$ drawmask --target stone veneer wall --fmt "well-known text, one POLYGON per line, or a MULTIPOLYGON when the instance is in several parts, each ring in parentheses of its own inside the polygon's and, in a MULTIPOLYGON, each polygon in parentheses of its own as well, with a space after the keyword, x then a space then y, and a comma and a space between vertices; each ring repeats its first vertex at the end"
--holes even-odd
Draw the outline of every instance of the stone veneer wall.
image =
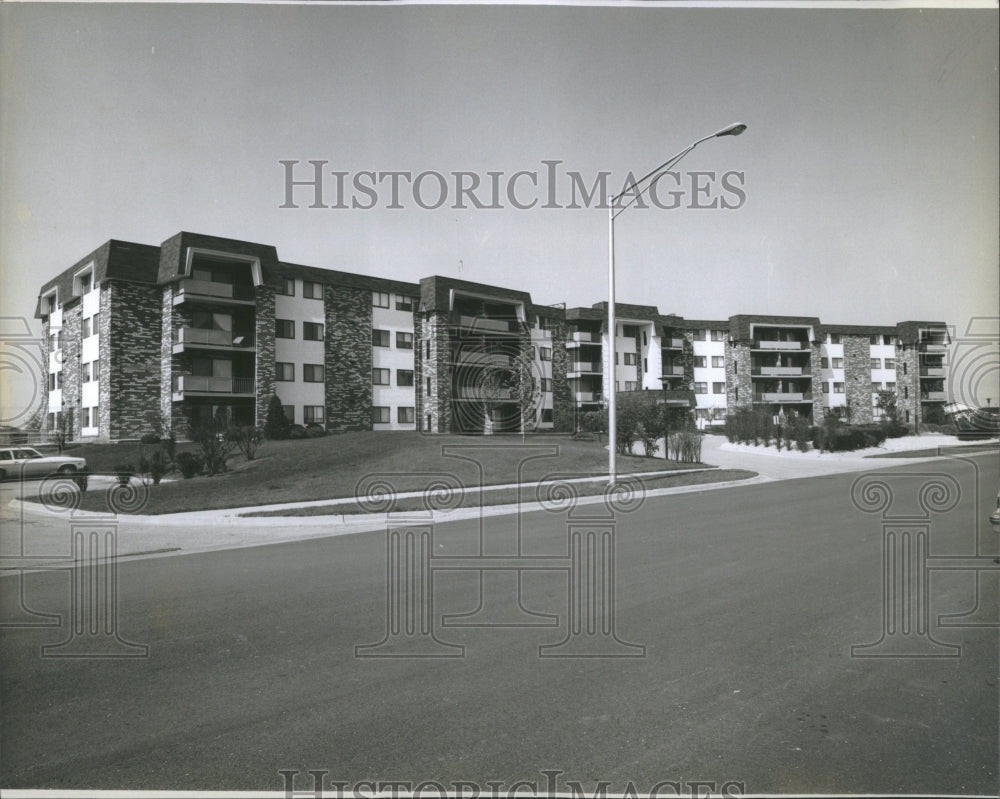
MULTIPOLYGON (((105 414, 107 414, 107 434, 110 439, 137 438, 149 431, 150 423, 147 417, 149 411, 161 407, 161 343, 162 291, 153 285, 115 281, 108 285, 110 326, 109 332, 110 354, 109 363, 102 363, 102 389, 105 375, 108 376, 110 402, 101 406, 101 434, 105 429, 105 414)), ((102 323, 105 312, 102 301, 102 323)))
MULTIPOLYGON (((425 340, 430 340, 430 358, 423 358, 422 383, 424 396, 422 407, 423 416, 431 415, 431 427, 430 432, 439 433, 451 432, 451 386, 452 370, 450 346, 450 326, 447 313, 432 313, 424 315, 422 329, 425 340), (431 381, 429 394, 425 391, 428 377, 431 381)), ((421 345, 423 354, 425 345, 422 340, 421 345)), ((422 427, 426 420, 421 419, 422 427)))
MULTIPOLYGON (((693 331, 684 331, 683 335, 681 359, 683 370, 683 383, 682 388, 693 392, 694 388, 694 368, 695 359, 693 343, 694 344, 693 331)), ((728 385, 728 371, 727 373, 727 387, 728 385)), ((730 347, 727 342, 726 347, 730 347)))
MULTIPOLYGON (((67 439, 72 440, 80 436, 81 386, 81 364, 82 302, 78 301, 72 307, 63 309, 62 383, 62 410, 64 417, 68 414, 72 414, 72 424, 67 430, 67 439)), ((105 406, 102 402, 99 415, 103 417, 105 406)), ((100 425, 103 431, 104 425, 100 425)))
MULTIPOLYGON (((371 412, 373 395, 372 386, 372 306, 370 290, 329 285, 324 286, 325 337, 324 341, 326 414, 328 428, 335 430, 372 430, 371 412)), ((274 375, 274 355, 272 346, 270 358, 272 384, 274 375)), ((271 322, 273 338, 273 303, 272 299, 271 322)), ((262 354, 258 349, 258 363, 262 362, 262 354)), ((261 324, 258 313, 258 329, 261 324)))
POLYGON ((914 344, 896 344, 896 392, 899 421, 915 430, 922 420, 919 384, 919 354, 918 346, 914 344), (906 417, 908 410, 910 414, 909 422, 906 417))
POLYGON ((565 321, 559 321, 550 327, 552 338, 552 359, 553 429, 557 432, 573 432, 576 426, 576 409, 575 400, 567 376, 569 368, 569 353, 566 347, 568 329, 565 321))
POLYGON ((821 341, 813 340, 810 347, 810 368, 812 377, 811 388, 813 393, 812 414, 814 424, 821 424, 825 416, 829 400, 828 395, 824 395, 821 357, 821 341))
POLYGON ((743 342, 736 342, 732 344, 727 343, 725 356, 726 372, 727 413, 731 413, 741 407, 751 407, 753 403, 753 396, 751 376, 751 356, 749 343, 743 342))
POLYGON ((871 423, 873 419, 871 381, 871 351, 869 337, 863 336, 844 335, 842 339, 844 358, 845 382, 846 399, 849 411, 849 421, 853 424, 871 423))
MULTIPOLYGON (((265 285, 258 285, 255 289, 255 342, 256 352, 254 361, 255 365, 255 424, 262 427, 266 421, 267 409, 271 397, 275 392, 275 290, 265 285)), ((329 335, 329 318, 327 318, 324 330, 325 338, 329 335)), ((326 384, 329 386, 329 376, 326 384)))

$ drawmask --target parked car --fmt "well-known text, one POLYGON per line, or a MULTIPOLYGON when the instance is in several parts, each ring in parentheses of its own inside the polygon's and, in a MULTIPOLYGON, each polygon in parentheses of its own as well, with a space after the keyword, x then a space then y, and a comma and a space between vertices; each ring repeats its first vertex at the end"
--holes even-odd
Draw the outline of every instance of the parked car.
POLYGON ((2 447, 0 451, 0 480, 7 479, 36 478, 43 477, 56 473, 71 475, 86 470, 87 464, 84 458, 61 455, 44 455, 31 447, 2 447))

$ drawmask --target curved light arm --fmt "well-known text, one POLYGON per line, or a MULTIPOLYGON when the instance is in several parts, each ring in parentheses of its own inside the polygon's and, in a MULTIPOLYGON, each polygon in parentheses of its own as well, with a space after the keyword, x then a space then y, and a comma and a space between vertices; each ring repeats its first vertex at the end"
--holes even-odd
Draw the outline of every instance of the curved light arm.
POLYGON ((650 181, 649 185, 639 190, 640 186, 647 181, 662 174, 668 170, 700 144, 712 138, 724 136, 738 136, 746 130, 747 126, 742 123, 735 123, 717 132, 704 137, 694 142, 640 179, 632 183, 618 194, 609 198, 609 206, 613 207, 622 197, 631 192, 635 192, 634 197, 617 211, 612 213, 612 218, 616 217, 633 204, 652 187, 655 180, 650 181))

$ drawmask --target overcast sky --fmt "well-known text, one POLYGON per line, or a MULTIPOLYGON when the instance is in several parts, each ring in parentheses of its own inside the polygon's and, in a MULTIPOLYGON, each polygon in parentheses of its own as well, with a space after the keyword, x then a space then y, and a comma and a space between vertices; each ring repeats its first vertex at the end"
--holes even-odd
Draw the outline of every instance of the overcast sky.
MULTIPOLYGON (((942 319, 964 332, 971 318, 998 315, 998 17, 995 9, 839 10, 492 6, 102 5, 1 4, 3 207, 0 236, 3 317, 31 315, 39 286, 111 237, 157 245, 181 229, 271 244, 286 261, 410 280, 437 274, 528 290, 535 302, 589 305, 606 297, 607 223, 603 208, 541 208, 547 198, 545 161, 557 161, 557 204, 569 204, 570 171, 579 172, 588 188, 603 170, 617 192, 630 171, 640 176, 692 141, 739 119, 750 127, 743 136, 706 141, 681 163, 680 208, 632 208, 616 222, 618 298, 694 318, 724 318, 736 313, 814 315, 829 323, 889 324, 908 319, 942 319), (301 160, 296 178, 310 176, 309 160, 327 160, 326 171, 346 172, 345 201, 371 199, 350 189, 358 172, 439 172, 452 182, 446 204, 434 211, 419 207, 405 182, 394 210, 384 182, 373 209, 310 208, 312 190, 295 189, 299 209, 285 208, 284 160, 301 160), (500 208, 453 208, 455 172, 500 173, 500 208), (518 171, 538 172, 539 188, 519 177, 514 198, 533 209, 515 209, 506 194, 507 181, 518 171), (689 172, 715 172, 705 195, 693 196, 689 172), (739 193, 721 187, 724 172, 739 186, 739 193), (736 208, 691 208, 715 200, 736 208)), ((425 205, 437 199, 436 181, 422 185, 425 205)), ((997 399, 996 368, 982 390, 997 399)), ((328 177, 326 203, 335 203, 333 177, 328 177)))

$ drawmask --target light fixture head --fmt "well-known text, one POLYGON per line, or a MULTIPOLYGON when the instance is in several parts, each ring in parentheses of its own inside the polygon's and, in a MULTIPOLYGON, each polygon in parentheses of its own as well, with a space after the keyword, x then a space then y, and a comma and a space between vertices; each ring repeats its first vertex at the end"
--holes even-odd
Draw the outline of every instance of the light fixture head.
POLYGON ((747 129, 747 125, 742 123, 734 123, 721 130, 715 134, 716 137, 729 136, 737 136, 743 133, 747 129))

